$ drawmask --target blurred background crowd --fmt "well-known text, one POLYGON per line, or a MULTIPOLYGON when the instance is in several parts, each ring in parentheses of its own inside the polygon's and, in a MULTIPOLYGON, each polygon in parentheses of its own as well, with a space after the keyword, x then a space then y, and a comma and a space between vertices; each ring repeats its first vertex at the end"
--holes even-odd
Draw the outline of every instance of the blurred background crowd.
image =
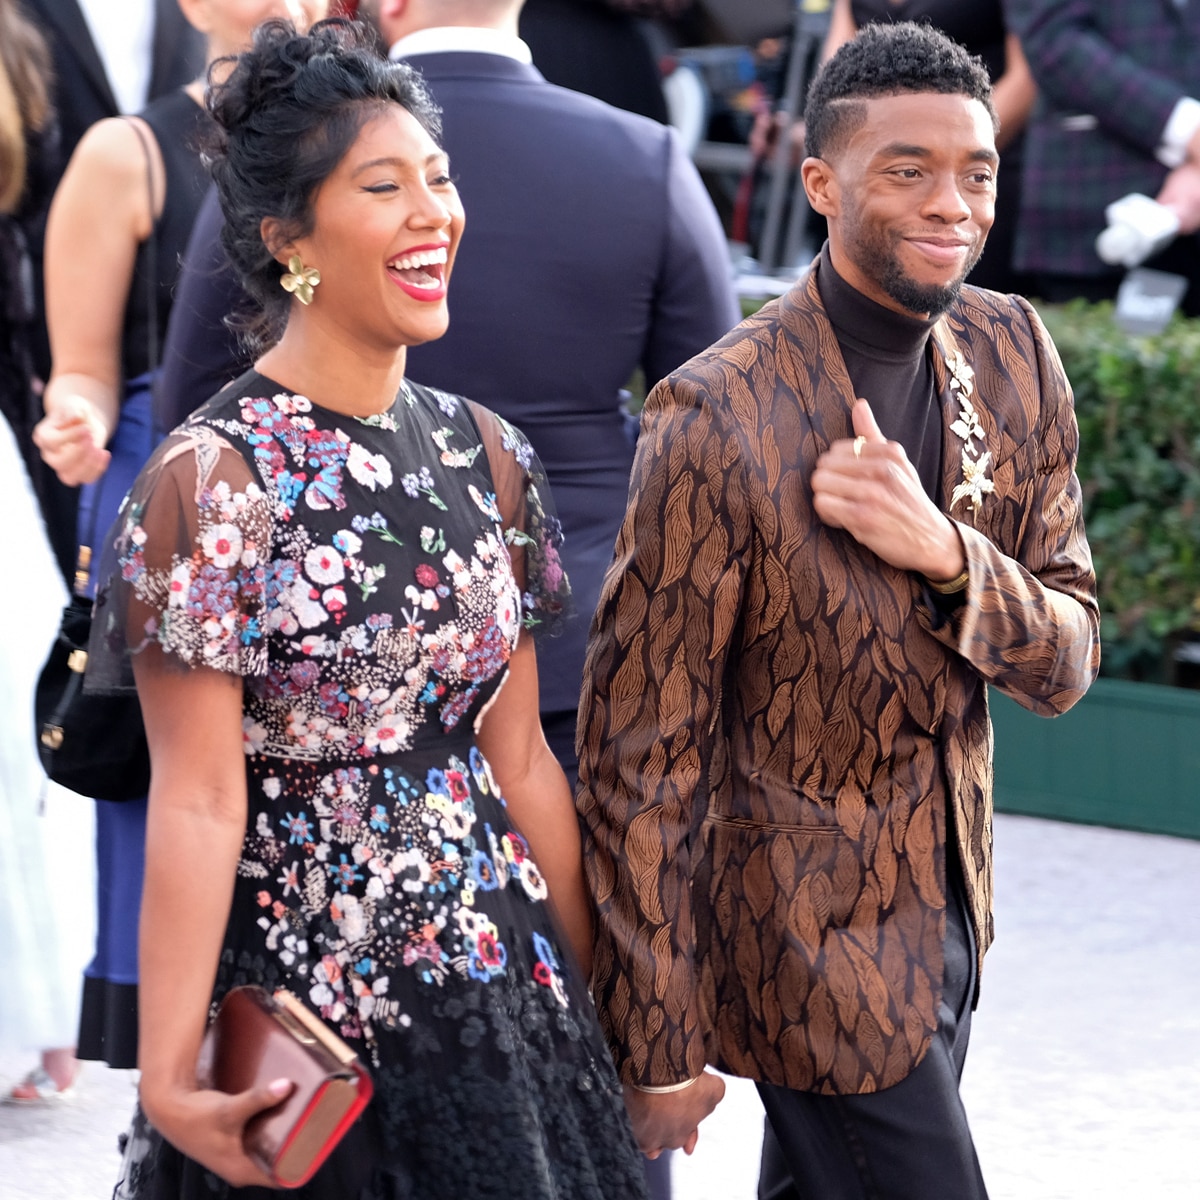
MULTIPOLYGON (((136 922, 143 807, 73 803, 47 793, 24 716, 59 606, 73 584, 81 529, 104 521, 164 428, 152 387, 172 365, 172 343, 219 338, 177 301, 188 285, 188 263, 216 241, 193 234, 207 186, 195 141, 205 64, 244 45, 254 24, 274 15, 306 22, 334 12, 374 23, 382 50, 427 56, 431 46, 402 48, 406 16, 436 0, 235 4, 227 0, 0 0, 0 405, 5 494, 38 536, 15 547, 26 583, 0 600, 5 630, 22 629, 29 652, 6 657, 0 685, 12 700, 0 747, 0 949, 11 981, 0 990, 0 1038, 30 1050, 29 1076, 0 1084, 11 1102, 45 1103, 73 1086, 77 1055, 132 1068, 136 1052, 136 922), (74 421, 104 452, 72 457, 64 443, 74 421)), ((674 130, 662 144, 681 157, 657 191, 649 176, 610 176, 627 194, 600 197, 574 232, 593 259, 612 257, 593 227, 611 218, 613 237, 647 260, 673 263, 668 279, 648 272, 644 296, 608 328, 561 298, 590 288, 589 260, 558 259, 562 280, 540 279, 562 313, 588 336, 570 355, 627 440, 637 434, 629 399, 721 335, 738 317, 735 300, 781 292, 820 248, 824 235, 799 186, 805 88, 817 65, 867 22, 911 19, 933 22, 982 58, 994 82, 1002 155, 996 225, 971 282, 1050 301, 1113 299, 1135 266, 1174 276, 1183 313, 1200 314, 1200 3, 1192 0, 528 0, 519 5, 519 34, 544 79, 674 130), (636 243, 630 219, 657 204, 672 207, 674 227, 661 245, 636 243)), ((575 543, 591 554, 569 567, 586 611, 611 548, 631 452, 618 438, 604 467, 579 466, 561 425, 591 429, 582 450, 599 455, 608 412, 591 427, 571 410, 531 407, 518 418, 548 466, 566 525, 605 489, 606 522, 580 523, 575 543)), ((545 685, 547 733, 568 767, 583 643, 545 685)), ((434 348, 411 359, 414 379, 466 393, 503 411, 504 393, 453 375, 461 339, 443 362, 434 348)), ((452 336, 466 340, 472 327, 471 269, 465 253, 451 300, 452 336)), ((528 321, 520 361, 560 354, 544 322, 528 321)), ((434 85, 435 98, 447 105, 451 159, 469 158, 468 123, 434 85)), ((464 179, 469 249, 476 209, 464 179)), ((521 388, 536 400, 539 383, 523 376, 521 388)), ((196 379, 201 365, 189 354, 180 359, 196 379)), ((534 206, 532 183, 515 203, 534 206)), ((560 391, 569 365, 555 364, 560 391)))

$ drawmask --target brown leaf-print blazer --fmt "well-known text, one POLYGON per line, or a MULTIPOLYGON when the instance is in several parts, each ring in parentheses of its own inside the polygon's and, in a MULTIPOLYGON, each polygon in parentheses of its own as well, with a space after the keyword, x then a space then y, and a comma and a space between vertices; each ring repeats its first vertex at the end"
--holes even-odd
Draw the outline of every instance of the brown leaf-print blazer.
POLYGON ((585 858, 598 913, 594 995, 624 1081, 661 1086, 696 1076, 705 1065, 792 1088, 839 1094, 867 1092, 898 1083, 922 1058, 933 1034, 943 981, 946 807, 951 805, 980 958, 992 939, 992 743, 985 684, 992 684, 1038 714, 1057 715, 1082 696, 1099 666, 1098 614, 1074 468, 1077 433, 1069 387, 1050 339, 1027 302, 970 288, 934 330, 936 379, 944 415, 943 496, 962 482, 962 440, 949 428, 960 414, 944 359, 958 351, 972 369, 995 491, 954 506, 971 573, 965 602, 948 618, 929 605, 917 576, 890 566, 814 515, 809 479, 817 457, 836 439, 851 436, 852 389, 812 274, 655 388, 647 403, 627 512, 594 621, 580 709, 580 812, 590 834, 585 858))

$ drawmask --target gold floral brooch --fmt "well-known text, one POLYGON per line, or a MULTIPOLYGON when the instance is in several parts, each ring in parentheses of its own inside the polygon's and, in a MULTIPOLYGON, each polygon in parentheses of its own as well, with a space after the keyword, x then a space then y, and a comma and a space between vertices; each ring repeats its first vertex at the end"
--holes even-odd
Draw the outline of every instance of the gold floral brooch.
POLYGON ((960 406, 960 412, 950 430, 963 440, 961 467, 964 480, 954 489, 950 504, 951 511, 962 500, 969 500, 974 514, 978 514, 984 495, 994 491, 994 483, 987 473, 992 454, 984 448, 985 432, 971 398, 974 390, 974 371, 957 349, 946 354, 946 366, 949 372, 951 389, 960 406))

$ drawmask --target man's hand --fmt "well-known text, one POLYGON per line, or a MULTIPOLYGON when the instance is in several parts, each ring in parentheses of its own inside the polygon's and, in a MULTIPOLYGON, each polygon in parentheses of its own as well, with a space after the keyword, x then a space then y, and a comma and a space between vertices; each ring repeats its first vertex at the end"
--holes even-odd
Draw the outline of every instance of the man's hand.
POLYGON ((1200 230, 1200 165, 1189 161, 1169 172, 1156 200, 1173 211, 1179 216, 1181 234, 1191 234, 1200 230))
POLYGON ((64 485, 73 486, 94 482, 104 473, 112 456, 105 446, 109 433, 95 405, 84 396, 67 396, 58 401, 53 411, 36 424, 31 436, 45 463, 54 470, 64 485))
POLYGON ((965 553, 953 522, 929 499, 914 468, 900 443, 888 441, 879 430, 868 402, 858 398, 851 413, 856 439, 838 439, 818 460, 812 479, 815 511, 825 524, 843 529, 886 562, 900 569, 916 571, 933 580, 954 580, 965 568, 965 553))
POLYGON ((657 1158, 663 1150, 681 1148, 690 1156, 698 1140, 698 1127, 701 1121, 711 1113, 724 1096, 725 1081, 714 1073, 706 1071, 686 1089, 663 1094, 643 1092, 629 1085, 624 1086, 625 1103, 630 1116, 634 1134, 639 1147, 649 1158, 657 1158))

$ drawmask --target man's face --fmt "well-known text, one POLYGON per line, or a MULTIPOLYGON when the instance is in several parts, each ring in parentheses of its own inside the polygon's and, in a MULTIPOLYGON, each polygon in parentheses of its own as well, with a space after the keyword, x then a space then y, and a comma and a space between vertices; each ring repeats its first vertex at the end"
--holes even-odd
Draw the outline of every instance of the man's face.
POLYGON ((907 93, 866 100, 867 117, 840 149, 831 152, 831 162, 819 160, 828 176, 813 205, 828 217, 832 260, 841 277, 884 307, 913 314, 939 315, 953 303, 968 272, 979 259, 993 221, 998 161, 991 118, 983 104, 966 96, 931 93, 907 93))

